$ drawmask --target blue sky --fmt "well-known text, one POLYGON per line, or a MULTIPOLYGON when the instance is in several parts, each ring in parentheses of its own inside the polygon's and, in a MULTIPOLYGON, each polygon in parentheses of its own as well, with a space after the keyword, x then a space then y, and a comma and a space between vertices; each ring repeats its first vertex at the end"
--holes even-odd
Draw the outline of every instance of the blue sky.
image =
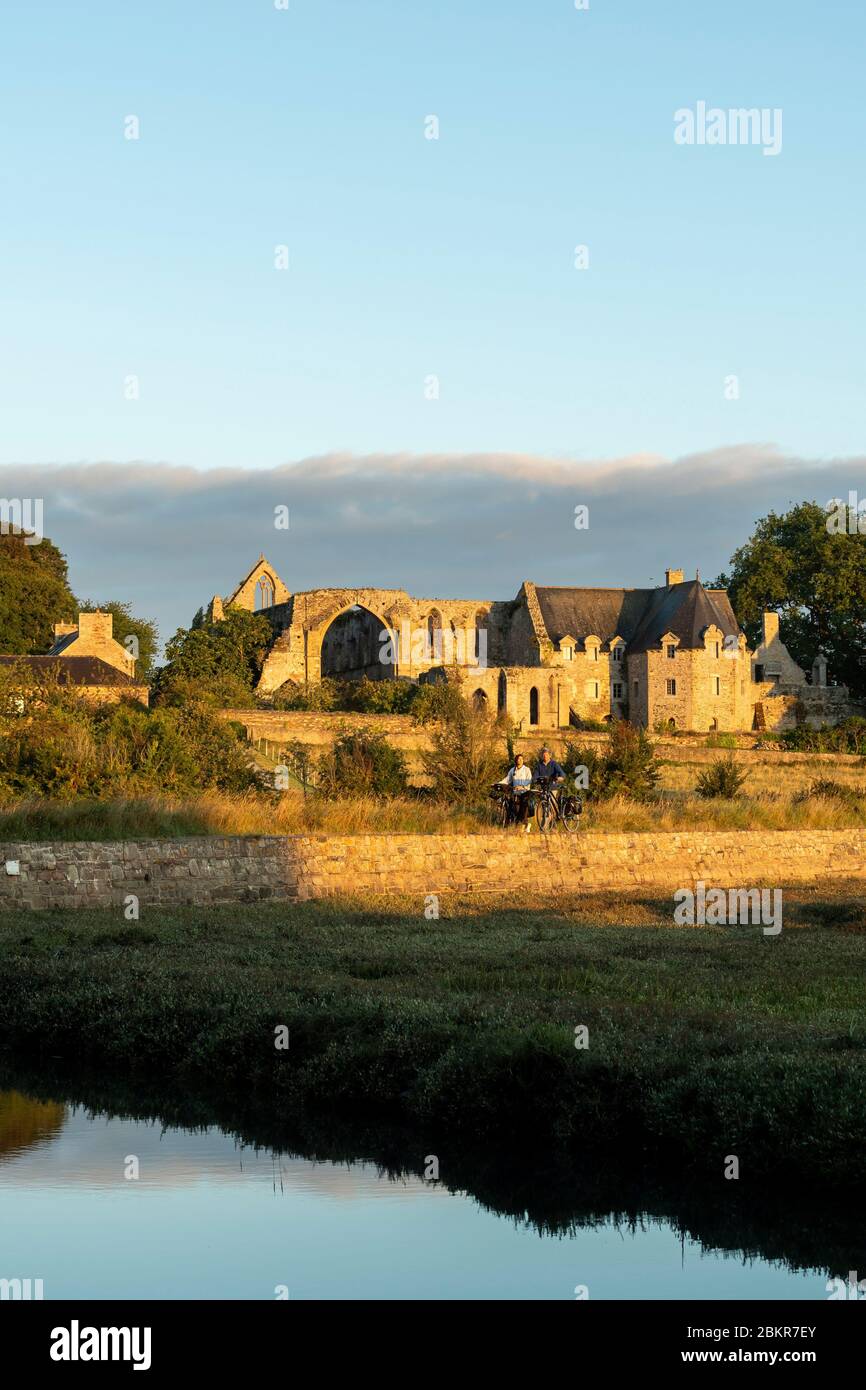
POLYGON ((436 5, 378 0, 292 0, 286 13, 267 0, 40 3, 6 0, 3 29, 3 357, 0 384, 3 462, 156 459, 196 466, 268 467, 327 450, 508 451, 576 459, 648 453, 670 457, 722 445, 763 442, 821 457, 854 453, 862 446, 864 130, 861 63, 866 23, 861 5, 738 0, 722 5, 596 0, 582 13, 568 0, 437 0, 436 5), (685 148, 673 144, 673 111, 702 99, 716 105, 783 108, 783 150, 775 159, 755 147, 685 148), (573 269, 575 244, 589 246, 590 269, 573 269), (272 268, 276 244, 289 246, 289 271, 272 268), (440 140, 424 140, 424 116, 439 116, 440 140), (127 114, 141 120, 139 141, 122 138, 127 114), (124 400, 124 378, 139 376, 140 400, 124 400), (440 399, 425 400, 424 379, 439 376, 440 399), (739 377, 740 399, 724 399, 727 375, 739 377))
POLYGON ((1 162, 0 496, 45 496, 45 531, 68 554, 73 588, 82 597, 129 600, 169 634, 215 592, 227 594, 263 550, 293 591, 325 584, 403 587, 417 595, 511 597, 521 582, 644 585, 672 564, 713 577, 769 508, 866 490, 863 417, 864 9, 852 3, 590 1, 530 0, 291 0, 288 12, 265 0, 89 0, 86 6, 6 0, 0 53, 1 162), (782 147, 676 145, 674 112, 698 105, 782 109, 782 147), (574 532, 573 506, 592 501, 591 532, 574 532), (274 537, 273 504, 290 505, 291 532, 274 537), (574 269, 574 246, 588 246, 589 269, 574 269), (124 139, 126 117, 139 119, 140 139, 124 139), (275 247, 285 245, 290 268, 274 269, 275 247), (439 140, 424 139, 429 115, 439 118, 439 140), (137 377, 139 399, 125 399, 127 378, 137 377), (424 395, 429 377, 439 378, 439 399, 424 395))

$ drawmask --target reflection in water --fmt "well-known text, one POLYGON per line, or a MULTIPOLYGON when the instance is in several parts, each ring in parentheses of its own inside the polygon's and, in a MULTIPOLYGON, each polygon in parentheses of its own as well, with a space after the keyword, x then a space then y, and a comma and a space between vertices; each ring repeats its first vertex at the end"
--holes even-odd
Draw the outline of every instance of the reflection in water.
POLYGON ((800 1193, 790 1202, 781 1194, 749 1199, 730 1184, 712 1194, 685 1190, 674 1174, 668 1188, 612 1172, 609 1163, 558 1164, 552 1157, 451 1153, 451 1142, 387 1134, 281 1133, 247 1116, 242 1124, 212 1112, 197 1098, 133 1100, 98 1084, 75 1088, 67 1105, 45 1099, 37 1081, 38 1098, 18 1091, 0 1092, 0 1277, 43 1277, 46 1297, 273 1298, 276 1286, 287 1285, 293 1298, 572 1298, 575 1285, 587 1284, 593 1298, 826 1298, 826 1275, 863 1265, 863 1223, 850 1204, 806 1212, 800 1193), (440 1155, 442 1183, 423 1180, 426 1154, 440 1155), (139 1177, 128 1177, 132 1157, 139 1177))
POLYGON ((34 1145, 41 1144, 58 1133, 63 1123, 66 1111, 64 1104, 38 1101, 17 1091, 0 1091, 0 1160, 7 1155, 14 1155, 34 1145))

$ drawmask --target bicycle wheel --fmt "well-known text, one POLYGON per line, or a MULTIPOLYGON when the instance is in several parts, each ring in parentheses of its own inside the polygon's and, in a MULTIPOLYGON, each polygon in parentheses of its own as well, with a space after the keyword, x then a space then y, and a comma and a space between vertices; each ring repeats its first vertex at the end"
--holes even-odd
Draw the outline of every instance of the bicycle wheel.
POLYGON ((564 827, 569 833, 573 832, 578 828, 582 811, 582 804, 578 798, 573 796, 566 796, 561 803, 560 820, 564 827))
POLYGON ((536 809, 536 818, 540 831, 545 832, 549 829, 555 818, 555 810, 549 797, 543 795, 539 797, 536 809))

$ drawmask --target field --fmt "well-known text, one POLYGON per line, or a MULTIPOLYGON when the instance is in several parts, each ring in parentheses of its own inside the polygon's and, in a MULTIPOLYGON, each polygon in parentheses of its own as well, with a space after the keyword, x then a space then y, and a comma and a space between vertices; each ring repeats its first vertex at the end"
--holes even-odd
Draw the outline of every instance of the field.
POLYGON ((0 1044, 32 1065, 60 1057, 99 1073, 194 1091, 212 1088, 272 1117, 317 1112, 418 1127, 423 1133, 458 1133, 468 1142, 539 1146, 575 1155, 596 1150, 639 1164, 651 1161, 720 1181, 726 1155, 738 1155, 744 1176, 863 1185, 862 1135, 866 1126, 866 1013, 866 900, 842 883, 830 893, 785 892, 785 930, 768 939, 756 927, 672 929, 669 899, 581 897, 550 910, 519 906, 489 914, 460 903, 437 921, 395 904, 341 903, 150 911, 140 923, 129 923, 118 913, 32 914, 0 918, 0 1044), (288 1027, 289 1049, 275 1049, 275 1029, 288 1027), (580 1027, 588 1029, 586 1048, 574 1045, 580 1027))

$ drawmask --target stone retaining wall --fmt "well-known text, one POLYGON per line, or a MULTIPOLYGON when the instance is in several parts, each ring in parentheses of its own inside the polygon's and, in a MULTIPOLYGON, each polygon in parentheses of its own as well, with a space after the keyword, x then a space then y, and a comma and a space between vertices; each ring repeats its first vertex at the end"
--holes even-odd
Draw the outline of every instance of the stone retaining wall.
POLYGON ((146 904, 174 905, 192 903, 199 905, 246 902, 288 895, 286 840, 280 837, 228 837, 204 836, 175 839, 105 842, 0 843, 0 911, 8 907, 33 909, 122 906, 129 894, 137 896, 143 914, 146 904))
POLYGON ((392 835, 256 837, 203 837, 111 843, 0 844, 0 911, 6 908, 122 907, 129 894, 137 896, 143 918, 149 905, 206 905, 278 899, 287 901, 357 894, 423 898, 430 893, 547 899, 582 891, 658 890, 667 895, 702 878, 709 886, 742 888, 862 880, 866 885, 866 829, 834 831, 675 832, 528 836, 498 832, 479 835, 392 835))

